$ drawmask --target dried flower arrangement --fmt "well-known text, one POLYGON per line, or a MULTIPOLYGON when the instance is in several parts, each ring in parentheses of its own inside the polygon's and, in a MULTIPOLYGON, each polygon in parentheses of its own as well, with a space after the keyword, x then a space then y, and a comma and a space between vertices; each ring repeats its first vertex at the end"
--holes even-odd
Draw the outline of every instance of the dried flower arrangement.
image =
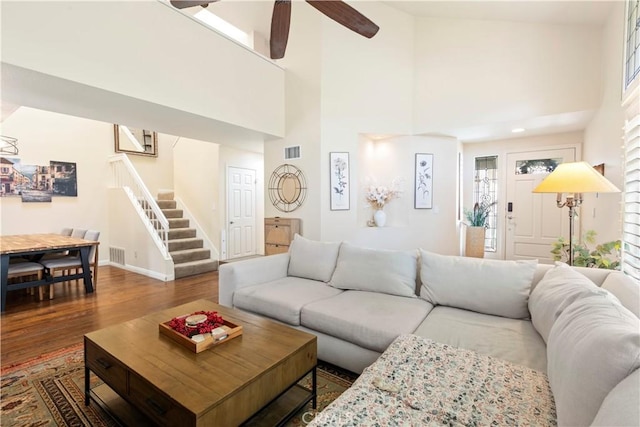
POLYGON ((223 318, 214 311, 199 311, 187 316, 181 316, 173 318, 168 322, 168 326, 180 334, 190 338, 195 335, 209 333, 216 328, 223 326, 224 322, 223 318), (199 316, 203 316, 199 322, 190 323, 187 319, 199 316))

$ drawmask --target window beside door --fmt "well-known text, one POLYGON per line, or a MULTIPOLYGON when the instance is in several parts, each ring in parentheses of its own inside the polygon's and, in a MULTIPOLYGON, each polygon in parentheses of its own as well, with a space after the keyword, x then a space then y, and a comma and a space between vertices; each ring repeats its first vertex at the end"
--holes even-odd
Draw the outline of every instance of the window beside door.
MULTIPOLYGON (((475 157, 474 188, 474 203, 480 203, 489 204, 497 202, 498 182, 498 167, 497 169, 498 156, 475 157)), ((485 251, 496 252, 497 248, 497 204, 492 206, 491 211, 487 219, 487 229, 485 235, 485 251)))

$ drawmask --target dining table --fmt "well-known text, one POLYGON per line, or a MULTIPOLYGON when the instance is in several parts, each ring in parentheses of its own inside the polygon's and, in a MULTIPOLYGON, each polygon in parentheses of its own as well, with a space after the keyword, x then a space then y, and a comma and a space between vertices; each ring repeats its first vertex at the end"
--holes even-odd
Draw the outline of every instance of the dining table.
POLYGON ((73 280, 83 279, 86 294, 94 292, 89 259, 92 247, 99 245, 99 242, 52 233, 50 234, 36 234, 8 235, 0 236, 0 268, 1 312, 5 311, 7 290, 23 289, 73 280), (47 254, 64 251, 78 251, 82 268, 81 273, 71 273, 71 270, 59 276, 54 276, 46 273, 42 279, 10 284, 8 282, 8 271, 11 258, 23 258, 32 262, 37 262, 47 254))

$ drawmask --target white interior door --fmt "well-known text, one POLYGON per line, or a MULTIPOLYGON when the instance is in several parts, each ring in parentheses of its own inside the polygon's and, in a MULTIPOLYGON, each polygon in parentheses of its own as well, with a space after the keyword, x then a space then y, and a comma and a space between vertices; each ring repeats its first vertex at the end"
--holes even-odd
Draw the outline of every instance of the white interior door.
POLYGON ((536 163, 541 165, 545 162, 535 162, 539 160, 553 159, 561 163, 575 161, 576 153, 575 148, 513 153, 507 154, 507 202, 506 217, 504 223, 506 227, 505 237, 506 259, 537 259, 542 263, 552 263, 551 252, 552 245, 561 235, 568 239, 568 208, 559 209, 556 205, 556 194, 532 193, 533 189, 549 174, 543 167, 536 167, 536 163))
POLYGON ((228 246, 227 255, 227 259, 256 255, 256 211, 255 207, 256 199, 256 170, 232 167, 228 167, 227 182, 228 187, 227 192, 228 197, 227 206, 228 231, 227 238, 228 246))

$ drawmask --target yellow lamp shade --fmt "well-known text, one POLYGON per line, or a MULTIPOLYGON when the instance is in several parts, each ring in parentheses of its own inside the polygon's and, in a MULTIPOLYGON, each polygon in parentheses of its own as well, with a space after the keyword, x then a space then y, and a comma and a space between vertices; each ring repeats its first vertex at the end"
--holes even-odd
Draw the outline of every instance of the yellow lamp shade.
POLYGON ((596 170, 588 162, 574 162, 570 163, 562 163, 537 186, 532 192, 537 193, 591 193, 595 192, 602 193, 620 192, 620 190, 596 170))

